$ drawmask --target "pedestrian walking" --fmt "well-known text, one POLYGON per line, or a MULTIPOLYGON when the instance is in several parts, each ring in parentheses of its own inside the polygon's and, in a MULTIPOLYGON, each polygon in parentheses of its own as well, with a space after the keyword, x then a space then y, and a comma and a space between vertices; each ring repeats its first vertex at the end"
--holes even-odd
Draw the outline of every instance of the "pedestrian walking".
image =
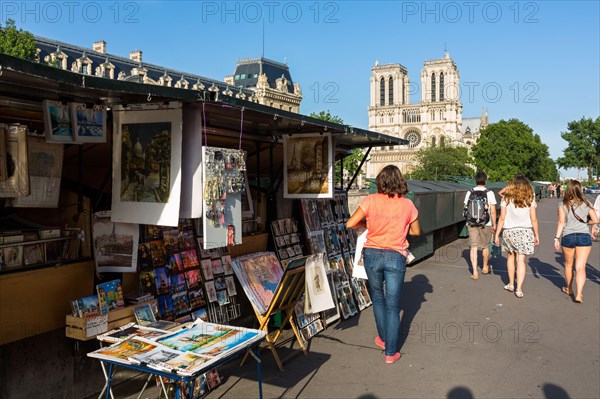
POLYGON ((363 199, 355 212, 346 223, 346 228, 368 228, 363 254, 365 268, 369 282, 370 292, 378 335, 375 339, 375 344, 384 350, 386 363, 391 364, 398 360, 401 356, 399 349, 400 317, 400 298, 406 270, 406 259, 408 246, 407 235, 420 235, 420 227, 418 219, 418 212, 412 201, 404 197, 408 190, 407 185, 399 169, 392 164, 383 168, 376 177, 377 193, 369 195, 363 199))
POLYGON ((556 185, 555 189, 556 193, 556 197, 559 198, 561 197, 561 185, 559 181, 556 185))
POLYGON ((565 271, 565 286, 561 288, 562 292, 568 295, 573 294, 572 286, 573 280, 573 267, 575 267, 576 294, 574 301, 582 304, 583 296, 583 290, 586 280, 586 264, 592 248, 592 239, 596 239, 597 233, 595 226, 598 222, 598 215, 583 193, 579 181, 570 179, 564 192, 563 198, 558 207, 558 220, 554 242, 554 247, 557 252, 562 247, 565 271))
POLYGON ((509 282, 504 289, 515 294, 519 298, 524 297, 522 288, 526 272, 526 257, 534 253, 534 247, 539 244, 538 224, 537 220, 535 195, 529 182, 524 176, 519 174, 508 185, 501 203, 501 213, 495 234, 495 244, 499 245, 501 232, 502 234, 502 249, 507 252, 507 267, 509 282), (516 290, 515 287, 515 262, 516 264, 516 290))
POLYGON ((491 242, 492 236, 496 229, 496 206, 497 202, 493 191, 486 188, 487 176, 485 172, 479 171, 475 176, 476 186, 467 192, 464 199, 464 215, 467 221, 467 226, 469 235, 470 257, 472 272, 471 278, 478 281, 478 249, 480 249, 482 254, 482 267, 481 274, 490 274, 489 255, 490 257, 489 246, 491 242))
MULTIPOLYGON (((594 209, 596 213, 596 215, 600 220, 600 195, 597 195, 597 196, 594 203, 594 209)), ((597 230, 596 240, 598 240, 598 236, 600 235, 600 224, 599 222, 596 226, 597 230)))

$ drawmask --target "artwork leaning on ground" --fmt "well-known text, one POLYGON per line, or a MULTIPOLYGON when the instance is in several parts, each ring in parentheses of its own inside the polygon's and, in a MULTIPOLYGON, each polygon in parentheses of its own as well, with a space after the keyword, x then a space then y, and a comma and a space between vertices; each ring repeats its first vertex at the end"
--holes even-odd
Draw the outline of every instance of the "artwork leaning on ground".
POLYGON ((284 136, 283 140, 284 150, 284 198, 331 198, 333 194, 333 152, 331 134, 309 134, 300 136, 284 136))

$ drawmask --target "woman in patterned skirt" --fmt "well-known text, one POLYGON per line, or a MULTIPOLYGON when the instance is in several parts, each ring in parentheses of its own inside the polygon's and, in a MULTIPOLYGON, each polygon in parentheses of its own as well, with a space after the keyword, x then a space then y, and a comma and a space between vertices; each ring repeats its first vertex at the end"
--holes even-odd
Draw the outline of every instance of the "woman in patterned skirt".
POLYGON ((512 292, 519 298, 523 297, 522 287, 526 271, 526 256, 534 253, 534 246, 539 245, 538 225, 536 211, 537 206, 533 190, 528 180, 522 175, 518 174, 508 185, 501 203, 501 212, 495 236, 495 244, 499 245, 499 238, 502 231, 502 249, 507 252, 507 267, 509 282, 503 289, 512 292), (516 290, 515 287, 515 261, 516 263, 516 290))

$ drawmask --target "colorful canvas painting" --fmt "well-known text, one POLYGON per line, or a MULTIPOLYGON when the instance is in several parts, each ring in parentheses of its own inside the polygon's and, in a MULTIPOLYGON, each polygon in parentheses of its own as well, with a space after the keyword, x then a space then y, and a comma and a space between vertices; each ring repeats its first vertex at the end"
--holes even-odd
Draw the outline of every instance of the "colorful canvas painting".
POLYGON ((252 305, 263 315, 266 311, 271 301, 283 274, 283 270, 275 254, 271 252, 261 252, 236 258, 232 263, 234 271, 240 283, 252 305))
POLYGON ((88 356, 103 359, 124 363, 129 363, 128 359, 147 353, 157 348, 156 344, 134 339, 128 339, 108 347, 89 353, 88 356))
POLYGON ((258 331, 237 327, 216 324, 197 321, 193 326, 158 341, 161 344, 176 350, 189 352, 190 351, 196 354, 214 357, 223 355, 239 346, 252 342, 260 337, 258 331))
POLYGON ((92 296, 85 297, 83 298, 77 299, 77 306, 79 313, 79 317, 93 317, 97 316, 101 314, 99 306, 98 296, 96 294, 92 296))
POLYGON ((121 281, 117 279, 107 282, 101 283, 96 286, 98 296, 99 306, 102 314, 108 313, 110 311, 118 309, 124 307, 125 303, 124 302, 123 294, 121 285, 121 281))
POLYGON ((176 357, 163 362, 149 364, 150 367, 160 370, 169 371, 176 370, 178 374, 187 375, 192 375, 209 366, 216 360, 209 357, 197 355, 192 353, 184 353, 176 357))
POLYGON ((135 307, 133 310, 137 323, 142 326, 145 326, 156 321, 154 313, 150 304, 148 303, 135 307))

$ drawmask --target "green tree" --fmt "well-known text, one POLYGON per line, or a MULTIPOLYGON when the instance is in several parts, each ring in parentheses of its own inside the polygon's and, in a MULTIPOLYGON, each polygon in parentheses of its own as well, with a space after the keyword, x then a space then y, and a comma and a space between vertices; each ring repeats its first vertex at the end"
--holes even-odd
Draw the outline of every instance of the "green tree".
POLYGON ((490 124, 487 128, 483 129, 479 139, 472 149, 472 153, 477 169, 485 171, 491 181, 507 181, 512 179, 517 173, 521 173, 531 180, 554 180, 556 176, 556 168, 549 154, 548 146, 542 143, 539 136, 527 125, 517 119, 511 119, 507 121, 502 120, 497 123, 490 124))
MULTIPOLYGON (((343 162, 343 169, 348 172, 349 176, 353 176, 360 164, 364 156, 364 151, 361 149, 354 149, 350 154, 344 157, 343 162)), ((323 111, 317 113, 312 112, 309 116, 314 118, 343 125, 344 123, 340 117, 332 115, 329 110, 323 111)), ((334 180, 336 186, 341 186, 342 184, 340 177, 342 161, 337 159, 334 166, 334 180)))
POLYGON ((411 172, 407 174, 410 179, 421 180, 445 180, 449 176, 472 176, 474 172, 472 168, 473 160, 466 147, 459 147, 447 145, 429 147, 420 149, 416 155, 416 159, 417 167, 411 172))
POLYGON ((21 29, 17 29, 14 20, 8 19, 3 28, 0 24, 0 53, 4 53, 13 56, 35 61, 36 57, 36 45, 34 36, 30 33, 21 29))
POLYGON ((594 173, 598 176, 600 167, 600 116, 595 119, 583 117, 581 120, 568 122, 568 132, 561 132, 561 137, 569 144, 563 151, 563 157, 558 157, 557 162, 560 167, 567 168, 573 167, 587 169, 589 182, 592 182, 594 173))

